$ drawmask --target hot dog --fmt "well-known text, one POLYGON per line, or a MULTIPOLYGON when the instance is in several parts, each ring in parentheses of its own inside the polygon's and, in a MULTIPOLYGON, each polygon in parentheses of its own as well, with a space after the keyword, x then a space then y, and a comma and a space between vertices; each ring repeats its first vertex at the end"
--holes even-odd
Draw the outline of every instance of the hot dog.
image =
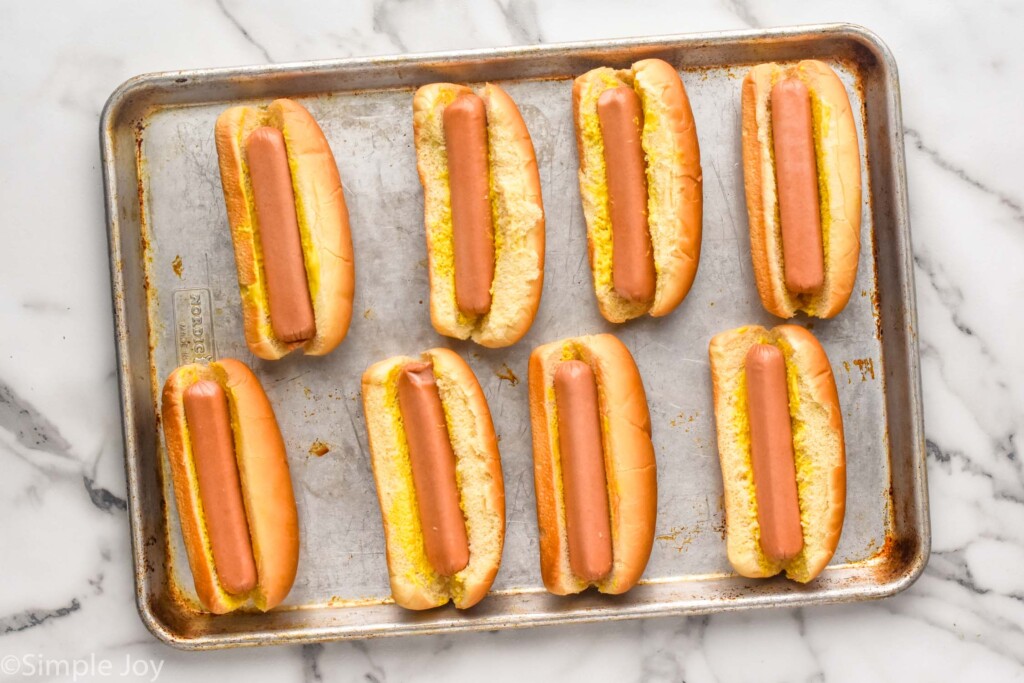
POLYGON ((538 347, 531 353, 529 371, 530 409, 542 577, 548 591, 560 595, 577 593, 593 585, 602 593, 619 594, 629 590, 641 577, 653 546, 657 499, 656 465, 645 394, 639 372, 628 349, 613 335, 602 334, 561 340, 538 347))
POLYGON ((632 302, 651 302, 655 293, 656 278, 647 217, 647 182, 645 172, 644 152, 641 144, 643 113, 639 96, 631 87, 621 86, 605 90, 598 98, 597 111, 601 129, 607 175, 610 220, 612 228, 612 284, 619 296, 632 302))
POLYGON ((264 125, 252 132, 246 140, 246 156, 248 161, 267 283, 267 294, 271 325, 275 336, 283 342, 301 342, 315 336, 315 323, 302 251, 301 240, 295 209, 295 203, 284 137, 278 129, 264 125))
POLYGON ((784 571, 789 578, 805 584, 818 576, 832 558, 842 530, 846 493, 844 432, 838 394, 828 359, 818 340, 802 326, 782 325, 770 330, 755 325, 716 334, 709 348, 719 455, 723 477, 728 559, 739 575, 752 578, 767 577, 784 571))
POLYGON ((784 278, 787 289, 794 294, 816 293, 824 283, 824 274, 818 181, 809 90, 803 82, 795 78, 779 80, 773 87, 771 94, 773 148, 775 155, 782 240, 784 278))
POLYGON ((747 413, 750 425, 751 465, 757 502, 758 522, 761 532, 760 544, 766 555, 774 560, 783 561, 794 557, 804 545, 800 520, 786 375, 785 358, 777 347, 767 344, 756 344, 750 347, 745 360, 745 368, 747 383, 747 413))
POLYGON ((185 415, 190 435, 199 493, 215 566, 225 591, 232 594, 244 594, 256 586, 256 571, 242 497, 231 429, 227 399, 222 387, 216 381, 200 380, 185 389, 184 400, 185 415))
POLYGON ((515 343, 527 332, 536 314, 543 283, 544 257, 544 216, 538 171, 532 141, 517 106, 501 88, 490 83, 477 90, 449 83, 435 83, 418 88, 413 100, 413 119, 418 172, 424 192, 424 218, 427 247, 431 321, 438 334, 472 340, 486 347, 502 347, 515 343))
POLYGON ((593 582, 603 578, 611 571, 612 553, 607 481, 605 473, 597 389, 593 371, 584 361, 569 360, 559 364, 554 375, 554 387, 565 499, 566 530, 570 566, 574 574, 584 581, 593 582))
POLYGON ((407 438, 412 475, 426 556, 437 573, 443 576, 451 576, 464 568, 468 564, 469 552, 465 523, 459 503, 459 492, 456 482, 455 459, 436 382, 432 368, 429 363, 410 363, 401 370, 398 380, 398 394, 400 410, 407 438))
POLYGON ((622 71, 601 66, 580 76, 574 81, 573 102, 580 167, 579 179, 587 230, 591 269, 599 311, 609 322, 623 322, 647 313, 655 317, 669 314, 683 300, 693 283, 699 260, 702 229, 702 177, 696 129, 687 94, 677 71, 663 60, 647 58, 622 71))
POLYGON ((350 322, 354 282, 353 256, 347 209, 338 170, 329 145, 318 124, 304 107, 288 99, 277 99, 265 107, 239 106, 225 110, 217 119, 215 133, 222 185, 235 254, 246 342, 253 355, 272 361, 300 347, 308 355, 325 355, 344 339, 350 322))
POLYGON ((485 597, 499 568, 504 538, 504 492, 500 459, 490 414, 484 395, 470 367, 455 353, 446 349, 431 349, 419 359, 400 356, 374 363, 362 376, 362 397, 374 476, 382 516, 391 589, 396 604, 409 609, 427 609, 453 601, 457 608, 469 608, 485 597))
POLYGON ((490 289, 494 276, 494 245, 489 184, 487 122, 485 107, 482 99, 473 93, 459 95, 445 108, 443 114, 443 126, 449 173, 454 252, 455 298, 459 310, 467 317, 484 315, 490 310, 492 297, 490 289))
POLYGON ((763 306, 772 314, 789 319, 799 311, 821 318, 835 317, 846 305, 853 289, 860 252, 861 188, 860 154, 853 114, 845 88, 833 69, 820 61, 804 60, 795 65, 761 64, 749 70, 742 87, 742 144, 745 188, 755 280, 763 306))
POLYGON ((299 541, 298 518, 284 444, 272 408, 258 380, 242 362, 225 358, 209 365, 192 364, 179 367, 167 378, 162 394, 162 423, 180 525, 198 599, 203 608, 218 615, 250 604, 266 612, 286 598, 296 575, 299 541))

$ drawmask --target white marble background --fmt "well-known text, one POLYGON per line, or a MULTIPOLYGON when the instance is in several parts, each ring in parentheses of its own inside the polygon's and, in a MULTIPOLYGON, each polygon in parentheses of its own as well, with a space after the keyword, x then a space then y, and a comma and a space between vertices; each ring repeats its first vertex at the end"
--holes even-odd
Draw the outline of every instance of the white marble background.
POLYGON ((1024 139, 1019 132, 1024 113, 1024 53, 1019 48, 1024 6, 1013 2, 776 1, 719 0, 645 2, 509 0, 451 4, 426 0, 358 0, 305 3, 193 0, 186 2, 37 2, 0 4, 0 388, 0 657, 15 656, 24 668, 14 676, 4 658, 2 676, 21 681, 28 666, 45 660, 106 659, 117 678, 126 663, 162 662, 158 680, 362 681, 542 679, 676 681, 1024 681, 1024 476, 1017 439, 1024 424, 1024 320, 1019 303, 1024 295, 1024 139), (878 33, 893 49, 901 71, 918 295, 934 549, 925 575, 905 594, 873 604, 474 634, 195 654, 175 651, 156 642, 139 621, 133 599, 97 131, 100 107, 115 86, 131 75, 160 70, 831 21, 859 22, 878 33))

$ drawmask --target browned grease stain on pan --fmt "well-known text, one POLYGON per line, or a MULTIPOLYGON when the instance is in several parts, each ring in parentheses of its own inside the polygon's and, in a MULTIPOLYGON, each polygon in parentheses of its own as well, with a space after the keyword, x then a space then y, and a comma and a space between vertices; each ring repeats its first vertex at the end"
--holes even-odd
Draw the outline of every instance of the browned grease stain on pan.
POLYGON ((655 536, 655 540, 673 544, 676 552, 681 552, 696 539, 698 533, 685 527, 673 527, 666 533, 655 536))
POLYGON ((518 377, 514 372, 507 364, 503 363, 501 371, 498 371, 494 374, 501 380, 508 381, 513 386, 518 385, 520 381, 518 377))
POLYGON ((869 358, 855 359, 851 362, 861 371, 861 381, 867 381, 869 378, 874 381, 875 375, 874 362, 872 358, 868 357, 869 358))
POLYGON ((688 415, 685 411, 680 411, 675 418, 670 419, 669 423, 671 427, 675 427, 684 426, 684 431, 689 433, 690 429, 688 425, 692 424, 701 413, 698 411, 688 415))

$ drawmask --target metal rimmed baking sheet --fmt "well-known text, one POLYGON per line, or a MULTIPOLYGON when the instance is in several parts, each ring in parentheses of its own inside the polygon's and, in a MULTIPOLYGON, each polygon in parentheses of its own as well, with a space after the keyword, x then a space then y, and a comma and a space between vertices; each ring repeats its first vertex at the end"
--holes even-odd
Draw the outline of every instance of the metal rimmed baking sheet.
POLYGON ((851 25, 820 26, 170 73, 132 78, 112 95, 103 113, 101 132, 134 559, 140 615, 156 636, 178 647, 203 648, 484 629, 856 600, 890 595, 913 583, 927 561, 929 538, 915 310, 898 80, 892 55, 872 33, 851 25), (834 321, 805 321, 827 348, 836 377, 847 431, 848 501, 844 534, 831 567, 808 587, 777 579, 758 582, 733 576, 725 557, 723 513, 706 349, 712 334, 745 323, 777 324, 760 306, 753 283, 742 188, 739 123, 740 82, 749 64, 821 58, 838 70, 852 98, 864 162, 862 253, 856 287, 848 308, 834 321), (504 559, 491 595, 473 610, 405 611, 390 602, 381 525, 369 463, 359 392, 360 373, 374 360, 439 345, 451 346, 466 358, 483 384, 501 441, 508 523, 504 559), (537 149, 547 220, 546 280, 539 314, 528 336, 510 349, 491 350, 437 336, 429 323, 420 185, 416 177, 411 120, 411 97, 417 86, 436 81, 499 82, 519 104, 537 149), (526 360, 532 347, 555 338, 604 331, 616 333, 634 352, 648 392, 658 464, 659 504, 655 546, 642 583, 625 595, 549 596, 540 581, 526 386, 526 360), (356 311, 348 340, 325 359, 294 356, 272 363, 255 360, 244 346, 234 265, 213 145, 213 123, 220 110, 238 102, 263 102, 278 96, 295 97, 317 117, 337 157, 350 210, 357 267, 356 311), (570 92, 573 77, 600 64, 621 67, 646 57, 661 57, 680 69, 697 121, 704 177, 704 237, 700 269, 689 297, 671 316, 614 326, 600 318, 593 300, 578 191, 570 92), (213 357, 240 357, 254 367, 275 406, 288 447, 303 536, 297 581, 284 606, 268 614, 241 613, 212 617, 197 610, 163 459, 156 409, 159 387, 176 364, 213 357))

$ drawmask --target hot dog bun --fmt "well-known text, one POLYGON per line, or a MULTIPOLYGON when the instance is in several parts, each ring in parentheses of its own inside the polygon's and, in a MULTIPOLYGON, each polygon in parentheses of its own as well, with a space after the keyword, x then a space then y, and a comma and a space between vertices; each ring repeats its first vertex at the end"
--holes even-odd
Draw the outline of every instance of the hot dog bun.
POLYGON ((766 310, 779 317, 790 318, 799 310, 816 317, 830 318, 838 314, 849 300, 855 282, 860 250, 861 197, 860 153, 852 110, 845 88, 837 75, 828 65, 816 60, 804 60, 793 66, 769 63, 756 66, 749 71, 742 85, 742 145, 745 189, 748 213, 753 267, 759 295, 766 310), (776 82, 787 77, 800 78, 810 91, 819 184, 825 265, 824 287, 816 294, 795 296, 786 290, 782 258, 781 231, 778 221, 778 192, 773 160, 770 101, 771 89, 776 82))
POLYGON ((442 115, 445 107, 461 94, 474 92, 465 86, 446 83, 436 83, 420 87, 413 98, 414 132, 418 170, 424 193, 424 211, 429 273, 431 322, 439 334, 461 339, 470 339, 484 346, 494 348, 512 345, 527 332, 536 314, 543 284, 545 227, 539 175, 532 140, 517 106, 500 87, 489 83, 475 91, 486 107, 495 251, 495 270, 490 311, 481 317, 469 318, 459 311, 455 297, 451 202, 442 115))
POLYGON ((204 608, 216 614, 233 611, 251 601, 260 610, 266 611, 278 605, 287 595, 294 581, 298 562, 299 540, 298 518, 285 448, 271 405, 258 380, 246 365, 234 359, 224 359, 208 365, 193 364, 179 367, 167 378, 162 395, 162 422, 181 529, 197 594, 204 608), (241 486, 257 572, 257 587, 246 595, 230 595, 219 585, 206 528, 184 408, 184 391, 199 380, 211 380, 220 384, 227 395, 241 486))
POLYGON ((397 604, 408 609, 421 610, 443 605, 451 599, 458 608, 470 608, 486 595, 498 570, 504 541, 505 505, 502 473, 497 443, 487 402, 473 372, 457 353, 438 347, 425 352, 420 359, 401 356, 380 361, 366 370, 362 379, 362 396, 373 469, 385 532, 387 560, 393 596, 397 604), (427 558, 424 547, 407 443, 397 393, 398 375, 404 366, 418 360, 431 363, 446 416, 448 431, 456 460, 456 473, 469 541, 470 553, 469 564, 449 578, 436 573, 427 558))
POLYGON ((653 545, 657 502, 656 464, 645 392, 639 372, 629 351, 617 338, 608 333, 562 340, 537 347, 531 354, 529 369, 529 391, 542 577, 548 591, 560 595, 578 593, 591 585, 575 576, 570 568, 560 461, 557 419, 553 382, 556 368, 562 360, 582 360, 592 367, 597 381, 611 518, 613 564, 611 573, 594 584, 602 593, 621 594, 635 585, 645 569, 653 545))
POLYGON ((268 106, 235 106, 218 116, 215 132, 222 184, 235 254, 247 345, 254 355, 269 360, 280 358, 300 346, 307 355, 325 355, 344 339, 350 323, 354 288, 354 264, 348 214, 339 174, 332 151, 319 126, 306 109, 292 100, 276 99, 268 106), (304 342, 286 343, 275 338, 271 324, 254 201, 243 147, 248 134, 263 125, 280 129, 285 138, 290 166, 303 254, 315 317, 316 336, 304 342))
POLYGON ((667 315, 683 300, 692 285, 699 262, 702 231, 702 176, 699 147, 694 120, 687 94, 677 71, 670 64, 658 59, 645 59, 624 70, 601 67, 579 76, 573 84, 573 104, 579 160, 580 189, 588 233, 588 251, 599 311, 610 322, 623 322, 647 313, 655 317, 667 315), (657 276, 655 298, 650 302, 632 302, 618 295, 612 286, 612 246, 603 140, 597 114, 597 101, 603 91, 623 85, 634 88, 641 98, 644 114, 642 146, 647 158, 648 222, 657 276))
POLYGON ((784 570, 789 578, 805 583, 814 579, 830 561, 840 538, 845 512, 846 480, 844 433, 838 396, 829 360, 817 339, 806 329, 792 325, 781 325, 770 330, 757 326, 743 327, 716 335, 711 341, 709 351, 713 388, 719 457, 723 476, 728 558, 735 570, 742 576, 755 578, 772 576, 784 570), (744 359, 751 346, 759 343, 776 345, 786 359, 789 399, 800 512, 804 542, 802 551, 789 561, 776 562, 766 556, 761 547, 751 462, 749 424, 746 403, 744 359))

